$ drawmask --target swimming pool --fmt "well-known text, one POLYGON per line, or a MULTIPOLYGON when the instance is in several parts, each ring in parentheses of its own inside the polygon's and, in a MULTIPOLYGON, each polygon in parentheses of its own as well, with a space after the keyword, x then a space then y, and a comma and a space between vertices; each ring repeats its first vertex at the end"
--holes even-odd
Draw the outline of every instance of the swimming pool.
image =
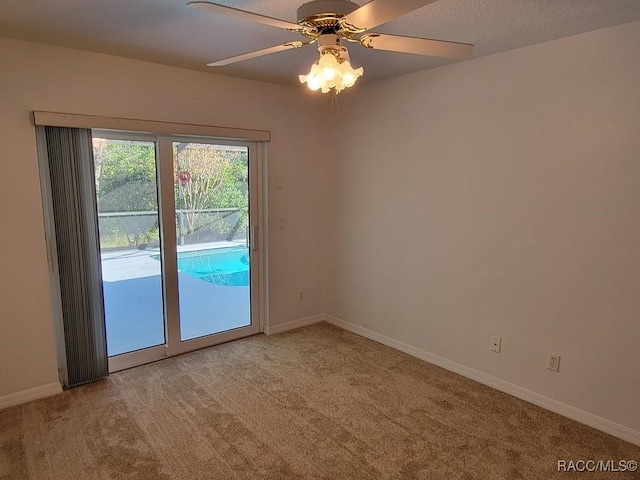
MULTIPOLYGON (((178 270, 200 279, 206 282, 223 286, 249 286, 249 253, 247 247, 225 247, 182 252, 178 252, 178 270)), ((155 255, 152 257, 158 260, 159 256, 155 255)))

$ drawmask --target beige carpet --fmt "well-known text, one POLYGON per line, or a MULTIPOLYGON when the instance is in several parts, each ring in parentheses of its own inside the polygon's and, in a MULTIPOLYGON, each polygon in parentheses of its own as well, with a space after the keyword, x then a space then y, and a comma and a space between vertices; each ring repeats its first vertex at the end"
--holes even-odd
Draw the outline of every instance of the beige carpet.
POLYGON ((273 337, 260 335, 112 375, 107 381, 70 390, 61 395, 0 411, 0 479, 64 480, 121 479, 152 480, 175 479, 509 479, 615 479, 640 478, 637 473, 557 473, 557 460, 640 460, 639 448, 358 336, 324 323, 273 337))

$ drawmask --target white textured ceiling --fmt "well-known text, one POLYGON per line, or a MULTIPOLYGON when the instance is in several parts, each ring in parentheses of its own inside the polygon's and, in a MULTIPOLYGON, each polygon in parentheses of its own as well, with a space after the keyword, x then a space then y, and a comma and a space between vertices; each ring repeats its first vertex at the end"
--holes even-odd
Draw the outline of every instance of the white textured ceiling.
MULTIPOLYGON (((300 35, 253 23, 199 11, 186 6, 186 0, 0 0, 0 36, 10 37, 121 56, 192 69, 283 84, 295 84, 298 73, 305 73, 318 54, 314 46, 283 52, 225 67, 205 67, 208 62, 302 38, 300 35)), ((374 29, 377 32, 448 40, 476 44, 472 58, 491 54, 619 24, 640 20, 640 0, 441 0, 374 29)), ((396 76, 445 64, 449 61, 428 57, 371 50, 348 44, 353 66, 364 66, 365 74, 362 81, 372 81, 396 76)), ((296 8, 303 2, 296 0, 218 0, 219 3, 294 22, 296 8)))

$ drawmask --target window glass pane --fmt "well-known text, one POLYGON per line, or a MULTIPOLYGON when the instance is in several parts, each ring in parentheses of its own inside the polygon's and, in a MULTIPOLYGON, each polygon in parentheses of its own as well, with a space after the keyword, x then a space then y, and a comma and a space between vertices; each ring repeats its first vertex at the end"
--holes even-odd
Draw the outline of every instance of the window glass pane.
POLYGON ((187 340, 250 325, 250 253, 248 247, 249 205, 248 172, 248 147, 194 143, 173 142, 174 159, 178 278, 181 330, 181 340, 187 340))
POLYGON ((108 351, 109 357, 165 343, 165 335, 161 275, 162 267, 159 246, 159 225, 155 154, 155 142, 108 139, 94 136, 93 140, 97 199, 108 351))

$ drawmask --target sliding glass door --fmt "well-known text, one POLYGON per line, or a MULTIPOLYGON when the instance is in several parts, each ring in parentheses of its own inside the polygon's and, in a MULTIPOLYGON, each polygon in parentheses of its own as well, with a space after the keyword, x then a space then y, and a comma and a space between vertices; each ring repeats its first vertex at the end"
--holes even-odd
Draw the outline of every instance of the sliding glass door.
POLYGON ((95 131, 93 141, 108 349, 112 371, 259 332, 258 303, 259 297, 258 200, 258 166, 255 144, 224 142, 211 139, 145 135, 95 131))
POLYGON ((249 215, 249 147, 205 143, 173 142, 173 158, 175 175, 177 242, 178 291, 180 311, 181 341, 189 340, 251 325, 250 278, 250 255, 248 247, 249 215))
POLYGON ((156 141, 138 140, 132 135, 101 136, 94 134, 93 139, 96 190, 103 283, 103 289, 108 353, 110 357, 162 345, 166 343, 162 288, 162 265, 159 257, 160 243, 156 164, 156 141))

